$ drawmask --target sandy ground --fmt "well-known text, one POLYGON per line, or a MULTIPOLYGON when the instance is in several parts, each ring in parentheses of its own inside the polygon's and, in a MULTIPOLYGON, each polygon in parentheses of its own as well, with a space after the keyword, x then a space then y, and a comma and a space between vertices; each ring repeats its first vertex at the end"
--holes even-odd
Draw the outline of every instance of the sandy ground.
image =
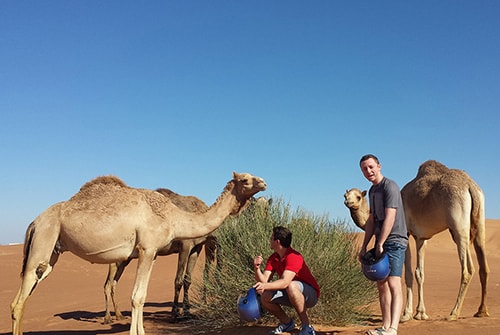
MULTIPOLYGON (((65 334, 81 335, 102 334, 128 334, 130 319, 130 298, 136 262, 131 264, 120 281, 118 299, 128 319, 111 325, 103 325, 104 303, 102 288, 107 269, 106 265, 90 264, 69 253, 65 253, 60 258, 52 274, 42 282, 28 301, 23 324, 25 334, 35 335, 52 334, 60 335, 65 334)), ((499 254, 500 220, 487 220, 487 253, 490 270, 488 290, 488 303, 490 318, 473 318, 479 304, 480 294, 479 277, 476 270, 463 306, 461 316, 458 321, 446 321, 445 318, 451 310, 456 299, 460 277, 460 270, 455 246, 446 231, 429 240, 426 255, 425 299, 430 321, 411 321, 400 325, 398 334, 438 334, 442 335, 469 334, 500 334, 500 259, 499 254)), ((150 283, 144 312, 146 334, 192 334, 192 329, 185 323, 172 323, 171 304, 173 297, 173 281, 178 257, 174 255, 159 258, 156 262, 150 283)), ((22 245, 0 246, 0 272, 1 276, 0 297, 0 335, 11 334, 10 304, 18 289, 20 282, 19 276, 22 258, 22 245)), ((374 324, 355 325, 348 327, 339 327, 335 325, 315 325, 318 335, 328 335, 335 334, 346 335, 363 334, 366 330, 375 326, 381 318, 377 308, 373 316, 374 324)), ((271 328, 259 326, 241 326, 232 329, 228 329, 218 333, 225 335, 233 334, 246 335, 268 334, 271 328)), ((313 308, 309 314, 315 314, 313 308)))

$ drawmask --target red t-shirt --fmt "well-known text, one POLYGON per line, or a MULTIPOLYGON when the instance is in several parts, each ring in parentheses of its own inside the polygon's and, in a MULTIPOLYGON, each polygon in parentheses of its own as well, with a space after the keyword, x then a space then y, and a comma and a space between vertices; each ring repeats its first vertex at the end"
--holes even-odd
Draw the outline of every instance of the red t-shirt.
POLYGON ((266 264, 265 269, 278 274, 279 278, 282 276, 284 271, 287 270, 294 272, 295 274, 294 280, 300 281, 305 283, 311 286, 315 289, 318 299, 320 295, 320 288, 305 262, 303 256, 298 252, 290 247, 288 247, 286 252, 282 259, 279 254, 275 252, 268 258, 266 264))

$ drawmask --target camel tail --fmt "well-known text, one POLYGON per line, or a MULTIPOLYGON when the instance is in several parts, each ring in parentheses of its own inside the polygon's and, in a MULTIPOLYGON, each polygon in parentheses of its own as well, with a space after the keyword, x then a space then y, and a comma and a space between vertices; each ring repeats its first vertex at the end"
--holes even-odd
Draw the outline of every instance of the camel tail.
POLYGON ((478 186, 474 184, 469 187, 469 192, 471 196, 472 200, 472 204, 470 216, 471 222, 471 241, 475 241, 476 238, 483 239, 485 238, 485 215, 484 200, 484 196, 481 190, 478 186))
POLYGON ((24 244, 23 257, 23 262, 22 266, 21 277, 23 277, 25 272, 27 261, 30 252, 33 236, 35 231, 35 227, 34 220, 28 227, 26 231, 24 244))

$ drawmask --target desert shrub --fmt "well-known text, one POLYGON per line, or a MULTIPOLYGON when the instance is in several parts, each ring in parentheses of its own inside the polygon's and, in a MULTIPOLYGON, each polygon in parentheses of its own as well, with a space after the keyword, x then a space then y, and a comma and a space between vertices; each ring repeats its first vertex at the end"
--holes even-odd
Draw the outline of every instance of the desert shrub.
MULTIPOLYGON (((269 242, 273 227, 279 225, 289 228, 293 234, 292 247, 301 252, 321 288, 321 296, 317 305, 308 311, 313 323, 338 325, 339 326, 355 323, 364 316, 370 303, 376 299, 376 291, 373 284, 364 278, 357 260, 358 246, 353 233, 344 221, 331 222, 326 216, 316 216, 300 209, 292 210, 289 205, 278 199, 269 206, 253 206, 237 217, 230 217, 216 232, 219 245, 220 257, 218 264, 211 269, 213 275, 199 284, 198 291, 206 292, 206 299, 197 299, 195 304, 197 320, 200 324, 214 328, 234 326, 240 323, 236 307, 238 297, 246 292, 255 282, 253 267, 253 257, 262 254, 265 260, 272 252, 269 242)), ((276 321, 265 315, 261 322, 276 321)), ((293 310, 288 310, 294 318, 298 320, 293 310)))

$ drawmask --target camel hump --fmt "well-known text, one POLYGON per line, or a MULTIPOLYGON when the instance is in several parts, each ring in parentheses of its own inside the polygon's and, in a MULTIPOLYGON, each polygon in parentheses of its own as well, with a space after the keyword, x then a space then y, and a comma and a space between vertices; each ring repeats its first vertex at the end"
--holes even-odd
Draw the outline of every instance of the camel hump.
POLYGON ((478 186, 466 172, 462 170, 449 168, 443 164, 433 160, 429 160, 420 165, 418 172, 415 178, 404 186, 401 192, 402 192, 403 198, 407 198, 406 202, 412 197, 416 197, 423 198, 432 193, 449 195, 456 194, 467 191, 472 192, 469 190, 478 187, 478 186))
POLYGON ((437 161, 433 160, 428 160, 420 165, 419 170, 418 168, 417 178, 420 178, 424 176, 428 176, 438 177, 448 172, 450 169, 448 168, 443 164, 437 161))
POLYGON ((171 196, 171 195, 175 196, 179 196, 179 194, 169 189, 165 188, 157 188, 156 191, 166 196, 171 196))
POLYGON ((107 185, 111 186, 113 185, 121 187, 128 187, 122 180, 117 177, 112 175, 107 175, 109 176, 101 176, 97 177, 90 181, 84 184, 80 189, 80 191, 84 191, 93 187, 93 186, 100 185, 107 185))
POLYGON ((170 200, 173 204, 182 209, 186 211, 195 212, 202 212, 207 210, 208 206, 201 200, 194 196, 184 196, 177 193, 169 189, 163 188, 158 188, 156 191, 164 196, 170 200))
POLYGON ((433 160, 430 160, 423 163, 419 168, 416 179, 426 178, 426 179, 435 183, 440 183, 446 185, 450 187, 457 187, 461 188, 466 187, 473 181, 467 173, 462 170, 449 168, 443 164, 433 160))

